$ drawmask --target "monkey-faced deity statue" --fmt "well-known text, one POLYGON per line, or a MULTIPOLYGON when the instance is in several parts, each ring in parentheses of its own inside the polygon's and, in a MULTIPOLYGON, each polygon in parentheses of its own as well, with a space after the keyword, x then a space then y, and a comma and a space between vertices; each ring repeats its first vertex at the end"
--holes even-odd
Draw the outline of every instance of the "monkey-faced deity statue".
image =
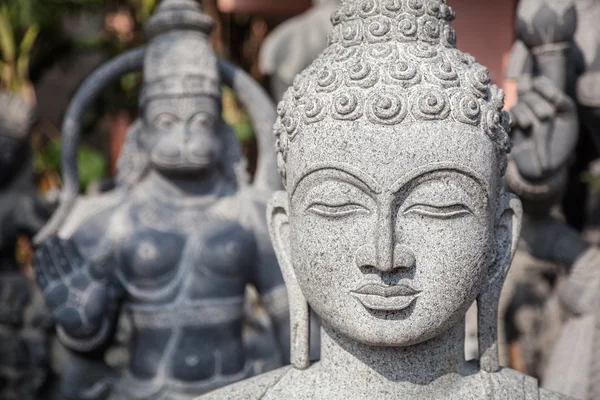
MULTIPOLYGON (((284 362, 289 356, 289 319, 286 289, 266 230, 266 201, 278 184, 271 129, 276 113, 266 94, 243 72, 216 58, 207 40, 213 24, 194 0, 165 0, 147 25, 148 47, 125 55, 97 71, 77 94, 64 126, 65 141, 74 146, 81 111, 99 89, 123 73, 140 67, 143 62, 144 79, 140 102, 141 119, 131 127, 120 162, 120 182, 114 191, 96 198, 80 199, 72 213, 72 181, 66 175, 63 204, 40 238, 35 264, 38 281, 57 320, 59 337, 67 347, 79 353, 78 364, 65 377, 65 396, 78 399, 189 399, 216 388, 261 372, 260 362, 251 358, 243 340, 244 292, 249 283, 256 287, 272 320, 284 362), (247 182, 244 159, 233 131, 221 118, 221 84, 231 85, 254 119, 261 155, 253 185, 247 182), (129 363, 124 371, 115 371, 91 361, 110 343, 120 311, 129 316, 132 328, 129 363), (61 227, 58 235, 49 235, 57 227, 61 227)), ((66 172, 72 171, 72 155, 66 154, 66 172)))
POLYGON ((278 164, 286 189, 272 197, 268 211, 270 232, 288 289, 292 327, 292 365, 206 395, 205 399, 398 399, 488 399, 561 398, 538 388, 537 380, 499 366, 497 348, 497 310, 500 292, 520 233, 521 202, 503 189, 503 177, 510 147, 508 114, 502 112, 503 92, 490 82, 489 72, 468 55, 456 50, 452 10, 444 0, 342 0, 339 10, 332 15, 334 29, 330 45, 312 65, 298 76, 279 106, 276 127, 278 164), (478 307, 479 361, 467 362, 464 354, 465 314, 475 300, 478 307), (308 356, 308 314, 312 308, 322 319, 322 360, 311 365, 308 356))

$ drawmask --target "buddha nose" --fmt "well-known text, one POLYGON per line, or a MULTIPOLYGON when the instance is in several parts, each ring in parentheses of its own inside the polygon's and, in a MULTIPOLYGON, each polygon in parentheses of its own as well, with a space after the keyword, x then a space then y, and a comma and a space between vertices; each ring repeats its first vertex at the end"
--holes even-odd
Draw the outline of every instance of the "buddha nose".
POLYGON ((411 269, 416 263, 415 256, 411 250, 399 241, 398 233, 395 228, 395 222, 393 202, 387 207, 383 207, 378 214, 375 235, 369 235, 370 241, 358 250, 355 256, 355 260, 358 267, 362 270, 376 269, 380 272, 387 273, 401 269, 411 269))
POLYGON ((416 263, 415 257, 412 251, 407 247, 401 244, 395 244, 390 258, 383 257, 377 254, 377 247, 373 244, 366 244, 359 248, 356 254, 355 259, 356 265, 362 270, 374 269, 380 272, 388 273, 397 270, 413 268, 416 263))

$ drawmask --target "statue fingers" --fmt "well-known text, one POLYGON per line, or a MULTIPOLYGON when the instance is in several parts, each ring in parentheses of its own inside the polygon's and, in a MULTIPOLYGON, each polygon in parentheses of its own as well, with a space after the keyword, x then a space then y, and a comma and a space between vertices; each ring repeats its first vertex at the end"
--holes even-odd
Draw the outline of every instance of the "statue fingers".
POLYGON ((553 105, 559 113, 574 111, 576 110, 576 106, 572 99, 565 93, 554 85, 551 80, 543 76, 534 79, 533 86, 534 91, 553 105))
POLYGON ((69 267, 69 272, 76 270, 82 269, 87 263, 85 259, 82 255, 76 243, 72 239, 61 240, 62 246, 63 258, 68 261, 69 267))
POLYGON ((64 307, 55 313, 56 322, 61 325, 67 332, 72 333, 80 332, 84 327, 83 319, 78 309, 71 307, 64 307))
POLYGON ((546 98, 537 93, 538 92, 533 91, 524 95, 521 99, 523 103, 527 104, 529 109, 533 112, 537 120, 542 121, 552 119, 556 116, 556 108, 554 104, 549 102, 546 98))
POLYGON ((49 286, 44 290, 44 294, 46 305, 52 310, 56 310, 63 306, 67 303, 69 296, 69 288, 63 283, 61 282, 57 284, 49 286))
POLYGON ((529 129, 533 124, 535 120, 535 116, 532 110, 530 109, 528 104, 522 102, 518 102, 515 106, 511 108, 510 113, 511 121, 515 127, 525 130, 529 129))
POLYGON ((34 255, 33 262, 33 268, 35 276, 36 281, 41 290, 44 291, 50 282, 49 278, 46 274, 44 270, 45 269, 44 265, 45 263, 43 259, 44 255, 42 253, 41 249, 37 249, 34 255))
POLYGON ((61 276, 55 264, 56 260, 52 250, 57 246, 56 238, 51 238, 37 249, 34 260, 34 267, 38 281, 41 287, 44 288, 54 281, 61 280, 61 276))

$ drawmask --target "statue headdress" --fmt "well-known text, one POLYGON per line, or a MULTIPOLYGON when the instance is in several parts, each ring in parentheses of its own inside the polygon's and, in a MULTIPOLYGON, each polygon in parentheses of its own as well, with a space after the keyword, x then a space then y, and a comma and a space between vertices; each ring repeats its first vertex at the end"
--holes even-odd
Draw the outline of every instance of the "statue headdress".
MULTIPOLYGON (((492 84, 488 70, 476 62, 473 57, 456 49, 456 34, 450 23, 456 16, 445 0, 342 0, 340 8, 330 17, 334 27, 328 47, 306 70, 296 77, 293 87, 289 88, 277 108, 278 116, 275 128, 278 167, 285 185, 287 154, 298 135, 308 134, 301 128, 329 119, 341 121, 367 120, 370 124, 391 126, 416 121, 450 120, 480 128, 495 146, 503 174, 507 163, 507 154, 511 148, 509 117, 503 110, 504 96, 502 90, 492 84)), ((478 298, 479 344, 481 366, 484 371, 493 372, 499 369, 497 347, 497 309, 500 292, 505 275, 501 271, 488 278, 488 286, 478 298)), ((299 289, 290 283, 288 287, 291 316, 299 320, 293 322, 291 363, 297 368, 305 368, 309 366, 308 304, 299 289)))
POLYGON ((342 0, 340 8, 330 17, 334 27, 329 46, 313 64, 298 76, 278 107, 278 120, 276 126, 278 165, 285 182, 285 164, 288 148, 302 127, 327 119, 342 120, 368 119, 372 124, 393 125, 411 121, 451 119, 466 124, 480 127, 496 145, 499 152, 505 155, 510 149, 508 114, 502 112, 504 97, 502 90, 492 84, 488 70, 477 63, 473 57, 456 49, 456 34, 450 23, 455 17, 453 10, 442 0, 342 0))
POLYGON ((171 0, 162 2, 145 27, 145 32, 149 41, 144 62, 144 82, 140 100, 142 105, 153 97, 177 96, 186 94, 195 95, 199 94, 221 98, 221 81, 217 64, 217 58, 208 40, 214 24, 210 17, 204 14, 195 0, 171 0))
MULTIPOLYGON (((276 160, 272 150, 273 146, 272 127, 276 117, 275 107, 266 92, 244 71, 223 60, 218 59, 210 47, 208 39, 214 22, 203 11, 197 0, 163 0, 146 26, 146 33, 150 40, 149 46, 132 50, 106 63, 89 76, 75 94, 66 112, 62 130, 63 137, 62 160, 63 184, 59 207, 48 223, 33 240, 39 244, 58 231, 69 214, 79 193, 79 185, 76 153, 84 114, 87 109, 104 89, 127 73, 144 70, 144 81, 140 101, 142 107, 151 99, 157 97, 189 95, 205 95, 221 99, 221 83, 230 86, 250 115, 256 133, 259 150, 259 158, 253 184, 257 190, 273 191, 281 186, 276 170, 276 160)), ((119 160, 118 185, 126 189, 137 183, 147 162, 137 139, 142 130, 141 121, 136 121, 131 127, 119 160)), ((227 136, 226 155, 240 165, 245 161, 234 135, 231 131, 227 136)))

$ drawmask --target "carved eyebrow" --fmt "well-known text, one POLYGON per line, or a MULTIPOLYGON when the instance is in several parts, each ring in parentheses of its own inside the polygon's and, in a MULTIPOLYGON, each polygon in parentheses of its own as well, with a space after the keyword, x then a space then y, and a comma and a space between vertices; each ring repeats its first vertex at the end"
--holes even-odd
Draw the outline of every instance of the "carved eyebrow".
POLYGON ((468 167, 457 163, 449 162, 442 162, 438 163, 432 163, 416 168, 403 176, 392 184, 387 190, 389 193, 396 193, 398 192, 409 183, 420 177, 431 173, 440 172, 451 172, 466 176, 477 182, 484 190, 488 199, 491 197, 491 194, 488 182, 485 178, 475 171, 468 167))
POLYGON ((333 171, 340 172, 353 178, 365 186, 371 191, 377 194, 379 194, 383 192, 380 184, 364 172, 348 164, 336 162, 331 162, 329 163, 320 163, 313 166, 308 171, 293 187, 291 195, 293 196, 300 183, 311 175, 315 173, 326 171, 333 171))

